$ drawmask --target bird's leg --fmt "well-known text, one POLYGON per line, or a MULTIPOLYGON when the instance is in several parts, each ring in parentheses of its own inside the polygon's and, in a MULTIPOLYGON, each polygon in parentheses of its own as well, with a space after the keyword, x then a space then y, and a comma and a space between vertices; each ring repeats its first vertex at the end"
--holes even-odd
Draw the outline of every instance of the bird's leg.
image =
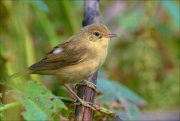
POLYGON ((80 86, 86 86, 92 89, 96 92, 97 92, 96 85, 86 80, 85 80, 83 81, 82 81, 78 83, 75 85, 75 89, 76 89, 80 86))
POLYGON ((94 106, 93 108, 93 103, 89 102, 87 102, 78 97, 72 89, 71 89, 66 83, 65 86, 77 99, 80 103, 82 105, 86 107, 88 107, 92 109, 93 110, 95 110, 94 106))

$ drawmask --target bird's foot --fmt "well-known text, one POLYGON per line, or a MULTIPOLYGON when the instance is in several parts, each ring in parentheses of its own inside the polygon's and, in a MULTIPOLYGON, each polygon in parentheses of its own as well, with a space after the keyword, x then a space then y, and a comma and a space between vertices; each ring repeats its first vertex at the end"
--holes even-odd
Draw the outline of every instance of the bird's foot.
POLYGON ((86 80, 82 81, 78 83, 75 85, 75 89, 78 89, 79 86, 87 86, 87 87, 92 89, 96 92, 97 92, 96 85, 91 82, 90 82, 86 80))
POLYGON ((79 105, 80 105, 93 109, 91 110, 95 110, 95 109, 93 105, 93 103, 89 102, 87 102, 78 97, 72 89, 67 85, 64 86, 72 93, 70 94, 72 94, 77 98, 78 102, 74 104, 79 105))
POLYGON ((85 101, 80 98, 77 98, 78 102, 74 104, 79 105, 80 105, 93 109, 91 110, 96 110, 94 106, 93 107, 93 103, 85 101))

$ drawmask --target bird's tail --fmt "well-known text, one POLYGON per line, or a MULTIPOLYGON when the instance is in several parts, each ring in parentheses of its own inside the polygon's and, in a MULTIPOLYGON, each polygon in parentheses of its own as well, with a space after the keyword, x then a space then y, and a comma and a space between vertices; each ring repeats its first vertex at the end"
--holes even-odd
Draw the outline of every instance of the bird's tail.
POLYGON ((0 80, 0 85, 7 85, 7 83, 14 79, 18 77, 28 75, 26 74, 31 74, 33 71, 29 69, 25 69, 25 70, 12 75, 2 80, 0 80))
POLYGON ((9 78, 12 79, 22 76, 28 75, 28 74, 32 73, 32 70, 28 69, 26 69, 22 71, 17 73, 10 76, 9 78))

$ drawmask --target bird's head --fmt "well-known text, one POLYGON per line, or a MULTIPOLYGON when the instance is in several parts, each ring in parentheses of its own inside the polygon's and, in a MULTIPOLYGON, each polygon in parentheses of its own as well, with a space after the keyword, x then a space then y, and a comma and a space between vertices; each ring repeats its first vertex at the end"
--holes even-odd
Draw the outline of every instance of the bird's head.
POLYGON ((104 25, 100 23, 96 23, 89 25, 83 28, 80 33, 86 35, 84 36, 88 37, 88 40, 94 42, 102 41, 107 42, 109 41, 111 37, 115 37, 118 35, 114 34, 111 34, 108 28, 104 25))

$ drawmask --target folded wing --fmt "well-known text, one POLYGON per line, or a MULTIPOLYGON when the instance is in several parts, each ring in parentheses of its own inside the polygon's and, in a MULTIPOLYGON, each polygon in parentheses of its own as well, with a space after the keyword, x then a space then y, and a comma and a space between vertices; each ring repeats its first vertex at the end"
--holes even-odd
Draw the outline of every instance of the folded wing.
POLYGON ((80 62, 85 60, 87 56, 87 48, 81 47, 81 44, 80 46, 79 41, 73 40, 73 38, 71 38, 72 40, 66 42, 57 46, 47 54, 45 58, 29 67, 29 69, 36 71, 37 70, 49 70, 61 68, 72 65, 80 63, 80 62))

